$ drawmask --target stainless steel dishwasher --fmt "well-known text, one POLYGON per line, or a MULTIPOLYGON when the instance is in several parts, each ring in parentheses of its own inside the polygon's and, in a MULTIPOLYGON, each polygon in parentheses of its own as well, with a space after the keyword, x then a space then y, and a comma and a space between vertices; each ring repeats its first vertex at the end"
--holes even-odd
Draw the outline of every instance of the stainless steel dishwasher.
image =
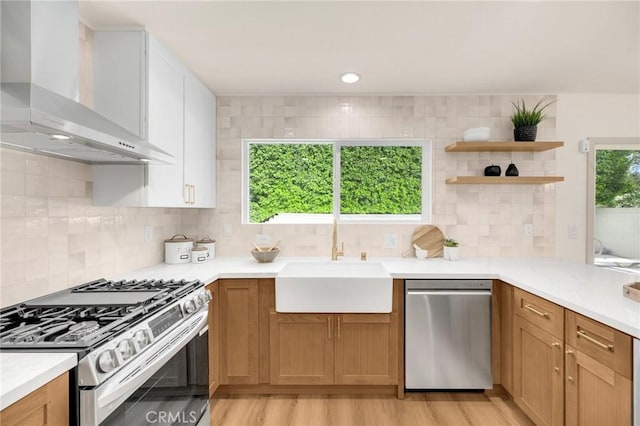
POLYGON ((491 312, 492 280, 473 280, 452 279, 448 280, 405 280, 405 388, 410 389, 492 389, 491 346, 491 312))

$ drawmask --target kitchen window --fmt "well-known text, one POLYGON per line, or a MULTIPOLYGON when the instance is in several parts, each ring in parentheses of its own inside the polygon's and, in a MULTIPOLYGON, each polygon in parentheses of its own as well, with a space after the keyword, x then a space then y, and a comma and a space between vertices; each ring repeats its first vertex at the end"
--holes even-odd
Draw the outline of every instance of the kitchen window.
POLYGON ((243 200, 242 205, 243 223, 329 223, 335 218, 342 222, 365 223, 396 223, 429 222, 431 218, 431 142, 423 140, 300 140, 243 139, 243 200))

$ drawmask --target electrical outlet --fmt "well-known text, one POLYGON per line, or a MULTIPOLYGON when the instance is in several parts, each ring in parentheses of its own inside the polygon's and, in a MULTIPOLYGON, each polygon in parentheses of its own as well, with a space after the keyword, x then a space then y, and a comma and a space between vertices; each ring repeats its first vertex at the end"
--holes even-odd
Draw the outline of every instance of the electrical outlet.
POLYGON ((525 224, 524 227, 524 235, 527 237, 532 237, 533 235, 533 224, 525 224))
POLYGON ((231 237, 232 235, 232 228, 231 224, 226 223, 224 224, 223 225, 223 236, 227 237, 231 237))
POLYGON ((257 244, 263 246, 272 244, 271 243, 271 239, 269 235, 265 234, 256 234, 255 240, 257 244))
POLYGON ((147 224, 144 228, 144 242, 147 243, 152 241, 153 237, 153 227, 148 225, 147 224))
POLYGON ((568 238, 571 239, 577 239, 578 237, 578 227, 575 225, 569 225, 568 230, 568 238))
POLYGON ((398 247, 398 238, 397 234, 384 234, 384 248, 387 249, 393 249, 398 247))

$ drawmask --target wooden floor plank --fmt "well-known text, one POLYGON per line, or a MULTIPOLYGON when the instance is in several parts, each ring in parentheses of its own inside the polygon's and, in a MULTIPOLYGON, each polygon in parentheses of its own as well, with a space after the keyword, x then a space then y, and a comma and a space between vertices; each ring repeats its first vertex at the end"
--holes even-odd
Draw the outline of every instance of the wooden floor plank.
POLYGON ((211 426, 419 426, 461 426, 465 425, 480 426, 521 426, 529 426, 533 424, 512 402, 499 396, 487 396, 482 393, 455 393, 434 392, 430 393, 406 393, 404 401, 388 395, 375 396, 333 395, 232 395, 217 397, 211 400, 211 426))

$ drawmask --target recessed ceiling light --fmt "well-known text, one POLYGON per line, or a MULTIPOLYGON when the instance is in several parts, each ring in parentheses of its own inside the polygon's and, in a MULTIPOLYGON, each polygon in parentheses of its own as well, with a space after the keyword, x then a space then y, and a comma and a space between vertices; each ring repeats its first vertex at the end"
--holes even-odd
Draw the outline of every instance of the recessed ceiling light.
POLYGON ((51 139, 58 140, 67 140, 71 139, 71 137, 67 135, 61 134, 51 134, 51 139))
POLYGON ((353 72, 348 72, 341 75, 341 81, 348 84, 357 83, 355 82, 359 81, 360 77, 359 75, 353 72))

